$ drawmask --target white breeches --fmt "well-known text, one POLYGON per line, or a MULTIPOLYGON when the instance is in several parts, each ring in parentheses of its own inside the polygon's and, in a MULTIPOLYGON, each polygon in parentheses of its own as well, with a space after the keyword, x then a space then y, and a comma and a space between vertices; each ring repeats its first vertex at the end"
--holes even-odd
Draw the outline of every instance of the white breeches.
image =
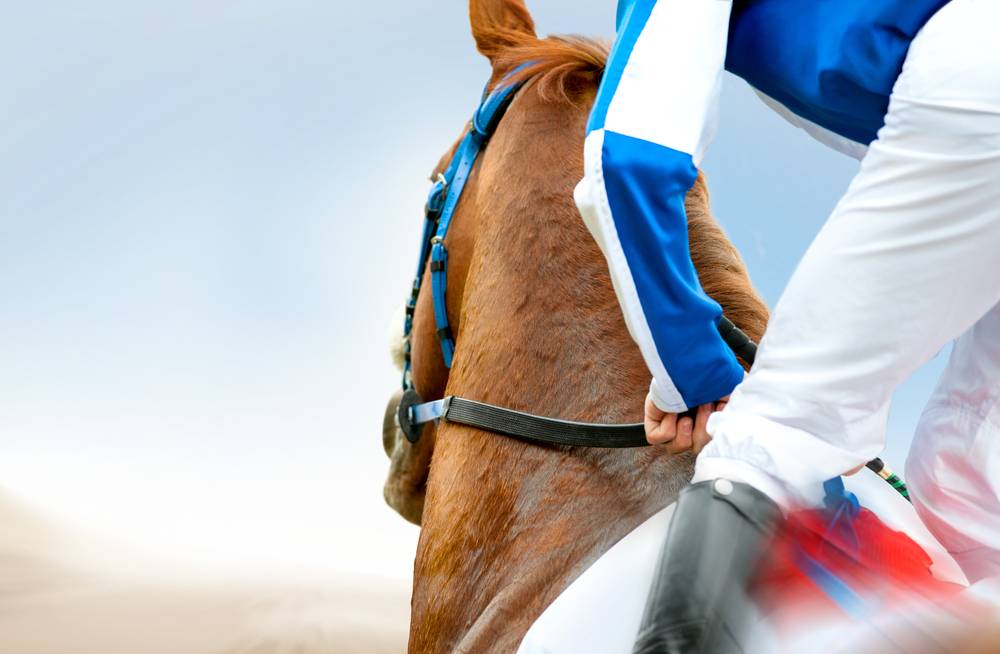
POLYGON ((962 567, 970 581, 1000 576, 1000 308, 996 308, 957 341, 946 369, 922 416, 907 464, 905 473, 918 514, 962 567))
POLYGON ((795 501, 824 480, 846 472, 877 456, 883 448, 889 401, 896 387, 951 340, 958 339, 948 368, 923 417, 907 466, 911 494, 926 525, 967 567, 970 581, 1000 570, 1000 237, 1000 49, 996 45, 1000 6, 996 0, 952 0, 917 35, 893 94, 886 124, 862 161, 860 172, 800 264, 776 308, 755 365, 726 408, 708 422, 713 440, 698 459, 695 481, 723 476, 753 484, 782 502, 795 501))
MULTIPOLYGON (((542 614, 527 633, 517 654, 629 654, 632 650, 674 505, 671 505, 632 531, 575 580, 542 614)), ((747 654, 842 652, 868 651, 873 641, 866 631, 868 623, 887 617, 876 610, 867 620, 859 621, 845 614, 818 615, 796 621, 795 633, 775 632, 766 617, 755 625, 742 644, 747 654)), ((873 511, 890 529, 904 533, 922 547, 932 561, 932 572, 938 579, 962 585, 966 581, 957 565, 921 523, 911 506, 886 483, 868 470, 845 479, 848 490, 856 494, 863 505, 873 511)), ((1000 591, 984 588, 990 599, 996 598, 1000 591)), ((801 601, 793 595, 787 607, 801 601)), ((893 616, 899 607, 893 607, 886 613, 893 616)))

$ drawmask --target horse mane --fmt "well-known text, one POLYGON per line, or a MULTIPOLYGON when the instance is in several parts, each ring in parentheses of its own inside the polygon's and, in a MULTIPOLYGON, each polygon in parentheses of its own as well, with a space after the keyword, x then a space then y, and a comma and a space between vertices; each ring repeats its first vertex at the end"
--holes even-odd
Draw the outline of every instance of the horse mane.
MULTIPOLYGON (((551 36, 541 39, 528 32, 499 27, 489 35, 496 45, 494 52, 495 80, 522 81, 530 80, 538 95, 547 102, 577 104, 594 94, 605 70, 610 47, 606 41, 578 36, 551 36)), ((759 342, 768 321, 768 308, 751 285, 746 267, 739 253, 711 214, 708 188, 702 173, 686 198, 691 255, 704 290, 722 306, 727 316, 753 339, 759 342)))
POLYGON ((499 52, 495 61, 495 70, 503 74, 524 66, 506 78, 511 82, 531 79, 541 97, 547 101, 576 103, 583 93, 595 90, 604 72, 610 48, 606 41, 578 36, 551 36, 541 39, 529 34, 512 32, 504 39, 509 45, 499 52))

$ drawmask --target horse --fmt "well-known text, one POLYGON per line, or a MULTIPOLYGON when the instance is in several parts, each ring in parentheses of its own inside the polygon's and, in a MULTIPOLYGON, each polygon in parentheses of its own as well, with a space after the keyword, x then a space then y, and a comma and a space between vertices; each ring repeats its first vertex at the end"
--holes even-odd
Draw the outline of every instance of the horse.
MULTIPOLYGON (((609 52, 606 43, 581 37, 537 37, 532 18, 522 0, 470 0, 470 23, 477 49, 492 63, 491 87, 503 80, 526 80, 476 165, 456 210, 447 241, 449 253, 447 309, 457 345, 450 371, 443 363, 435 329, 429 283, 424 283, 417 302, 411 338, 414 386, 424 399, 456 395, 535 414, 585 422, 624 423, 640 421, 650 376, 624 322, 603 255, 583 223, 573 202, 573 188, 582 175, 585 126, 609 52)), ((584 570, 626 534, 673 500, 692 475, 694 458, 688 453, 671 456, 661 447, 608 450, 539 445, 448 422, 427 426, 418 444, 409 443, 393 420, 399 394, 388 405, 382 440, 391 463, 384 494, 389 506, 421 528, 414 566, 409 652, 513 652, 538 615, 584 570)), ((768 309, 753 288, 740 255, 711 214, 706 180, 701 174, 686 198, 690 251, 702 286, 734 323, 756 341, 763 335, 768 309)), ((441 172, 455 151, 454 144, 435 167, 432 178, 441 172)))

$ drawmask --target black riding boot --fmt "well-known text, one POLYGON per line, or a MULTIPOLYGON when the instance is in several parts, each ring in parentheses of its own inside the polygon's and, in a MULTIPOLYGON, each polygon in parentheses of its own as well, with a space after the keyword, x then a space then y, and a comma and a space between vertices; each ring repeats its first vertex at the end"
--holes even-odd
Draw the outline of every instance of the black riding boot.
POLYGON ((682 491, 660 558, 633 654, 724 654, 743 651, 738 639, 743 635, 747 613, 746 589, 751 576, 778 523, 781 514, 777 504, 761 492, 746 484, 717 479, 692 485, 682 491))

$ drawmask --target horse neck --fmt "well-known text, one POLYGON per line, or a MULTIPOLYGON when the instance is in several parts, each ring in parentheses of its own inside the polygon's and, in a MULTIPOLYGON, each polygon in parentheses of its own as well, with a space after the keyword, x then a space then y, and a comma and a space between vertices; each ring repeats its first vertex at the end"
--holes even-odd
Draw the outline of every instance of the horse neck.
MULTIPOLYGON (((458 348, 446 393, 548 416, 592 422, 638 422, 649 377, 638 351, 628 336, 602 255, 572 206, 572 188, 582 171, 579 137, 553 143, 553 135, 582 134, 586 114, 581 108, 540 106, 526 94, 518 99, 482 160, 471 194, 480 222, 464 292, 458 348), (529 189, 513 196, 494 189, 529 189)), ((444 422, 437 433, 415 569, 410 651, 513 651, 530 624, 570 581, 620 538, 669 501, 689 475, 690 457, 669 458, 648 450, 610 452, 548 448, 444 422)))

